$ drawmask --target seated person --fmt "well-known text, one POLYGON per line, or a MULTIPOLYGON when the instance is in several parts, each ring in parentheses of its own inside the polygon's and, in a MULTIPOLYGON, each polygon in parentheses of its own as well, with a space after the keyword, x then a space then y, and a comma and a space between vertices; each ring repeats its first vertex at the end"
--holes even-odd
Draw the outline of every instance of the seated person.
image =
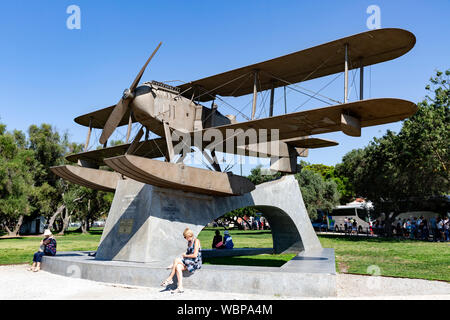
POLYGON ((172 291, 172 293, 183 293, 184 291, 182 281, 183 274, 182 272, 186 270, 192 274, 195 270, 200 269, 202 265, 201 244, 199 239, 194 237, 194 232, 187 227, 183 233, 183 236, 187 242, 187 250, 185 254, 182 254, 182 256, 175 259, 172 265, 167 268, 172 269, 170 274, 168 278, 160 286, 167 286, 173 283, 173 278, 176 273, 178 282, 177 285, 177 289, 172 291))
POLYGON ((232 239, 233 238, 229 235, 229 231, 227 229, 224 233, 224 245, 225 249, 233 249, 234 245, 232 239))
POLYGON ((223 243, 223 239, 221 235, 219 230, 216 230, 215 233, 215 235, 213 239, 212 248, 215 249, 220 249, 224 247, 223 243))
POLYGON ((34 254, 33 258, 33 262, 32 266, 27 270, 37 272, 40 270, 41 260, 42 260, 42 256, 46 255, 53 256, 56 254, 56 241, 53 237, 52 232, 48 229, 47 228, 44 232, 44 239, 40 241, 40 246, 39 251, 34 254))

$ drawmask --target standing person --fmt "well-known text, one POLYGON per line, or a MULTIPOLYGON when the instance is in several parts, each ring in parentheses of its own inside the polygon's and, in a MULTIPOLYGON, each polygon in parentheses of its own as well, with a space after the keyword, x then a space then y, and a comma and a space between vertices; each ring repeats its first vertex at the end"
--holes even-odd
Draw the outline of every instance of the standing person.
POLYGON ((443 220, 440 218, 438 218, 437 221, 437 233, 440 240, 440 241, 444 241, 444 227, 443 220))
POLYGON ((408 231, 406 227, 406 219, 403 219, 402 230, 403 228, 403 237, 406 238, 408 231))
POLYGON ((406 219, 408 220, 406 221, 404 226, 406 230, 406 234, 405 237, 409 237, 409 236, 411 232, 411 223, 410 219, 406 219))
POLYGON ((357 235, 357 223, 355 219, 353 219, 352 226, 352 234, 355 233, 353 234, 357 235))
POLYGON ((373 224, 372 220, 369 220, 369 227, 370 235, 373 236, 374 236, 373 228, 373 224))
POLYGON ((256 229, 259 230, 260 228, 260 221, 259 217, 256 217, 255 220, 256 225, 256 229))
POLYGON ((433 216, 430 220, 431 230, 433 237, 433 241, 436 242, 437 240, 438 235, 437 232, 437 219, 434 217, 433 216))
POLYGON ((424 240, 428 241, 429 236, 429 232, 428 221, 425 219, 423 219, 422 222, 423 227, 422 228, 422 240, 424 240))
POLYGON ((419 238, 421 239, 422 238, 423 226, 423 222, 422 224, 423 218, 423 216, 420 216, 417 221, 416 224, 417 236, 418 240, 419 238))
POLYGON ((410 239, 414 239, 415 238, 416 228, 416 218, 414 217, 411 222, 411 228, 410 235, 410 239))
POLYGON ((397 225, 397 231, 398 237, 402 237, 403 235, 402 221, 399 217, 397 225))
POLYGON ((182 283, 182 271, 188 270, 191 274, 196 270, 201 268, 202 264, 201 246, 199 238, 194 238, 193 232, 188 228, 186 228, 183 233, 183 236, 187 242, 187 249, 185 254, 182 254, 181 258, 175 258, 174 263, 168 268, 172 268, 171 272, 169 276, 160 286, 167 286, 173 283, 173 277, 176 273, 178 282, 176 290, 172 291, 172 293, 183 293, 184 291, 182 283))
POLYGON ((445 241, 450 241, 450 234, 449 230, 450 226, 450 220, 447 216, 447 218, 445 218, 444 223, 444 227, 445 241))
POLYGON ((347 222, 347 231, 350 235, 352 231, 352 219, 349 218, 347 222))
POLYGON ((31 267, 26 270, 31 271, 37 272, 40 270, 41 262, 42 258, 44 255, 53 256, 56 254, 56 241, 53 236, 50 230, 47 228, 44 232, 44 239, 41 240, 40 245, 39 251, 34 254, 33 258, 33 262, 31 267))

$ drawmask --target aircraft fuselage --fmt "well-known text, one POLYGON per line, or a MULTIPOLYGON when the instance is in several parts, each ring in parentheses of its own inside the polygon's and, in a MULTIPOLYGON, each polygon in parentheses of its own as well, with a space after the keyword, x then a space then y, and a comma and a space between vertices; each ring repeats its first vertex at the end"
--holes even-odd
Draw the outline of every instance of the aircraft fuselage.
POLYGON ((163 124, 164 122, 168 123, 170 127, 183 132, 190 132, 216 126, 229 124, 233 121, 228 117, 223 115, 215 108, 208 108, 182 96, 168 86, 164 86, 151 82, 146 82, 134 90, 134 98, 130 105, 134 114, 135 119, 156 134, 162 137, 165 136, 163 124))

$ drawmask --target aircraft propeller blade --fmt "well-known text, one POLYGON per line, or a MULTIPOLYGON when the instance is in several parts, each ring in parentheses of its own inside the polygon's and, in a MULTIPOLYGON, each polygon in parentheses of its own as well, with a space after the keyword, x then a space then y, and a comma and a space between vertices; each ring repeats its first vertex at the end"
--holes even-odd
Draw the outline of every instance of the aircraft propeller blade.
POLYGON ((101 144, 105 144, 106 142, 114 131, 127 111, 129 103, 130 100, 121 98, 114 108, 107 120, 103 129, 101 136, 99 140, 101 144))
POLYGON ((105 144, 116 128, 120 122, 127 111, 130 103, 134 96, 134 91, 137 87, 147 66, 158 50, 162 44, 161 41, 148 59, 134 80, 129 89, 125 90, 123 96, 116 105, 111 113, 108 118, 103 129, 101 136, 99 140, 101 144, 105 144))
POLYGON ((162 44, 162 42, 161 41, 152 54, 146 62, 135 79, 130 87, 130 90, 131 92, 135 90, 138 85, 145 70, 147 66, 162 44))

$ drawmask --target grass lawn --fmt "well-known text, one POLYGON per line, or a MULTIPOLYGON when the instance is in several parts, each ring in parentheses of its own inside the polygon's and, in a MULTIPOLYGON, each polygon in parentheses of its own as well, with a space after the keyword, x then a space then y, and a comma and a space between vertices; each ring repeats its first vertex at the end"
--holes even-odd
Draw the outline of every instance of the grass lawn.
MULTIPOLYGON (((28 237, 22 237, 11 239, 0 239, 0 264, 9 264, 32 263, 33 254, 39 249, 40 240, 44 237, 28 237)), ((102 231, 102 228, 92 228, 89 234, 82 235, 82 234, 69 231, 63 236, 54 235, 57 242, 57 251, 81 251, 96 250, 99 243, 102 231)))
MULTIPOLYGON (((391 276, 450 281, 450 243, 436 243, 407 240, 402 240, 326 235, 320 235, 319 239, 323 247, 335 249, 337 272, 344 273, 369 274, 368 266, 377 266, 382 276, 391 276)), ((9 264, 30 263, 34 252, 39 248, 39 237, 22 237, 14 239, 0 239, 0 264, 9 264)), ((70 231, 63 236, 56 236, 58 251, 96 250, 101 236, 102 228, 92 228, 89 234, 84 235, 70 231)), ((273 266, 278 267, 293 258, 294 254, 281 254, 277 255, 266 255, 205 259, 204 264, 223 264, 261 266, 273 266)), ((231 234, 236 248, 265 248, 273 246, 272 239, 270 231, 246 231, 232 230, 231 234)), ((216 228, 206 228, 198 235, 204 249, 210 249, 214 233, 216 228)))
POLYGON ((344 236, 322 235, 319 238, 323 247, 335 249, 336 265, 338 272, 343 273, 370 274, 367 270, 369 266, 377 266, 380 271, 380 275, 387 276, 417 278, 431 280, 439 280, 450 281, 450 243, 436 242, 437 243, 411 240, 401 240, 381 238, 373 238, 344 236))
MULTIPOLYGON (((226 265, 264 266, 275 267, 280 267, 295 256, 295 254, 262 254, 264 255, 212 258, 204 259, 204 264, 226 265)), ((272 248, 273 244, 271 232, 270 230, 249 230, 245 231, 241 230, 232 230, 230 233, 232 237, 235 248, 272 248)), ((198 237, 204 249, 211 249, 212 241, 216 229, 220 230, 223 236, 223 228, 204 228, 198 237)))

